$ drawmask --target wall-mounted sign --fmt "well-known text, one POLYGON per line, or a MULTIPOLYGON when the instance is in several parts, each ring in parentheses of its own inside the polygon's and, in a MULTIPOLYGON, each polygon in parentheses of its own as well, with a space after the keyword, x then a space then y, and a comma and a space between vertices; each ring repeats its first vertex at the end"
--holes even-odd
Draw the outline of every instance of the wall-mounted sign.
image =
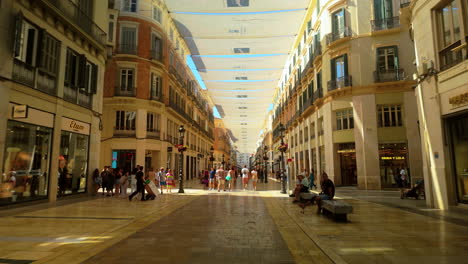
POLYGON ((403 156, 385 156, 381 157, 381 160, 403 160, 406 158, 403 156))
POLYGON ((453 105, 454 107, 461 106, 467 104, 468 104, 468 92, 462 94, 449 98, 449 103, 453 105))
POLYGON ((88 135, 90 134, 90 125, 87 123, 64 117, 62 117, 62 130, 76 133, 88 135))
POLYGON ((26 105, 14 105, 13 107, 13 111, 12 115, 13 119, 26 118, 28 117, 28 106, 26 105))

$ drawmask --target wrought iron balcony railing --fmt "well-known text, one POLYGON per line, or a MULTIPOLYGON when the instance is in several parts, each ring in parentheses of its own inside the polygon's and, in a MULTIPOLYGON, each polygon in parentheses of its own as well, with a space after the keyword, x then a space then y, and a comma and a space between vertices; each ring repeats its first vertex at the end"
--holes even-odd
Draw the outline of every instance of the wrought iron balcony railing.
POLYGON ((124 54, 129 54, 136 55, 137 53, 137 46, 133 44, 119 44, 117 51, 117 53, 124 54))
POLYGON ((346 87, 351 86, 352 86, 352 80, 351 76, 343 76, 343 77, 336 78, 338 79, 328 81, 328 91, 332 91, 337 89, 346 87))
POLYGON ((115 96, 121 96, 134 97, 135 95, 135 87, 128 87, 121 85, 115 87, 115 96))
POLYGON ((74 3, 77 1, 65 0, 41 0, 41 1, 50 3, 58 9, 65 19, 69 19, 73 23, 89 35, 101 45, 106 45, 106 33, 101 29, 97 25, 86 13, 81 10, 77 4, 74 3))
POLYGON ((350 27, 346 26, 338 31, 339 32, 333 32, 326 35, 326 41, 327 45, 329 45, 334 42, 338 40, 346 37, 350 37, 352 35, 352 31, 350 27))
POLYGON ((404 69, 393 69, 389 70, 384 70, 374 71, 374 81, 377 82, 388 82, 404 80, 406 78, 405 74, 404 69))
POLYGON ((400 20, 398 16, 395 17, 387 18, 384 19, 374 20, 371 21, 372 30, 373 32, 382 30, 386 30, 395 28, 400 27, 400 20))

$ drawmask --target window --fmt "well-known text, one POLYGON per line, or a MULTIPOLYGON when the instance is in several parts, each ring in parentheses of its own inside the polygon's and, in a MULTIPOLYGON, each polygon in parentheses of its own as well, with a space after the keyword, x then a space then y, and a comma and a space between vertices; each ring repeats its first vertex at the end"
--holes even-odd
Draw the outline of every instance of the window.
POLYGON ((308 142, 309 138, 309 127, 306 126, 304 129, 304 142, 308 142))
MULTIPOLYGON (((453 50, 462 44, 462 34, 460 25, 462 21, 466 20, 467 18, 463 18, 460 7, 460 0, 453 0, 446 5, 436 11, 438 43, 439 57, 439 61, 442 71, 462 61, 462 50, 453 50)), ((468 31, 465 27, 464 35, 468 35, 468 31)), ((464 6, 465 10, 468 6, 464 6)))
POLYGON ((162 94, 162 77, 158 75, 155 73, 151 73, 150 82, 150 91, 151 99, 160 99, 162 94))
POLYGON ((303 142, 303 132, 301 129, 299 132, 299 143, 302 144, 303 142))
POLYGON ((162 43, 163 43, 161 37, 158 35, 154 33, 152 33, 151 36, 151 58, 157 60, 161 61, 162 59, 163 50, 162 43))
POLYGON ((398 127, 403 126, 402 113, 401 109, 401 105, 379 105, 377 106, 378 110, 378 117, 377 119, 378 123, 378 127, 398 127))
POLYGON ((146 128, 148 132, 159 132, 160 130, 160 115, 155 113, 147 113, 147 128, 146 128))
POLYGON ((345 25, 346 25, 345 20, 345 9, 343 8, 338 11, 332 14, 332 31, 333 35, 340 35, 344 33, 345 25))
POLYGON ((134 83, 134 69, 130 69, 126 68, 127 69, 120 69, 120 91, 124 91, 126 92, 133 91, 134 83))
POLYGON ((110 21, 108 25, 108 42, 113 42, 114 28, 114 22, 112 21, 110 21))
POLYGON ((342 110, 335 112, 336 120, 336 130, 342 130, 353 129, 354 127, 353 113, 353 109, 345 109, 347 110, 342 110))
POLYGON ((162 23, 162 12, 160 8, 156 6, 153 6, 153 19, 159 22, 160 23, 162 23))
POLYGON ((324 126, 323 117, 322 117, 318 119, 318 134, 319 136, 324 134, 324 126))
POLYGON ((59 174, 59 181, 58 183, 59 191, 58 195, 81 193, 86 191, 86 183, 88 167, 88 158, 89 136, 81 134, 62 131, 61 134, 59 164, 59 171, 63 172, 59 174))
POLYGON ((345 77, 343 76, 347 76, 348 71, 347 66, 347 56, 346 54, 339 57, 335 58, 331 60, 332 70, 331 68, 332 74, 332 80, 336 80, 345 77))
POLYGON ((136 122, 136 112, 130 111, 116 111, 116 117, 115 130, 135 130, 136 122))
POLYGON ((123 3, 122 10, 126 12, 137 12, 137 0, 123 0, 122 3, 123 3))
POLYGON ((97 87, 97 72, 98 70, 96 65, 88 61, 87 60, 85 55, 79 54, 73 50, 68 48, 67 50, 65 70, 65 78, 64 83, 66 87, 75 88, 80 88, 80 90, 91 94, 95 94, 97 87))
POLYGON ((380 72, 386 72, 394 70, 398 68, 398 54, 397 47, 395 46, 391 46, 389 47, 382 47, 377 49, 377 71, 380 72))
POLYGON ((234 53, 238 54, 241 53, 250 53, 250 48, 234 48, 234 53))
POLYGON ((248 7, 249 5, 249 0, 227 0, 227 7, 248 7))
POLYGON ((388 19, 393 17, 393 9, 392 0, 374 0, 374 16, 375 20, 381 20, 388 19))
POLYGON ((122 53, 131 54, 136 54, 137 47, 136 43, 137 43, 136 31, 137 29, 136 27, 122 26, 121 30, 120 43, 119 51, 122 53))

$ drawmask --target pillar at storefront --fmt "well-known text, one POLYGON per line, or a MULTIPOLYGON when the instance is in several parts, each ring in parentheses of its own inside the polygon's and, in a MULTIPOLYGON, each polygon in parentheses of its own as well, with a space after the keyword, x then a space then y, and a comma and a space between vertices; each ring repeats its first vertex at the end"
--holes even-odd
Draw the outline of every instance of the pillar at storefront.
MULTIPOLYGON (((144 138, 146 138, 146 119, 147 111, 144 109, 138 109, 136 112, 136 140, 137 144, 136 145, 136 164, 140 164, 138 165, 143 166, 145 165, 146 150, 146 146, 144 138)), ((149 168, 143 168, 146 170, 149 168)))
POLYGON ((0 80, 0 173, 7 173, 3 171, 4 166, 3 165, 5 157, 4 156, 4 151, 6 142, 7 124, 8 117, 9 101, 9 97, 8 95, 10 90, 8 86, 0 80))
POLYGON ((323 106, 323 125, 324 135, 323 135, 325 150, 325 168, 321 169, 326 172, 331 180, 336 184, 341 184, 341 179, 339 171, 339 167, 338 163, 339 159, 336 158, 336 152, 335 145, 333 141, 333 120, 334 120, 332 108, 332 104, 328 103, 323 106))
POLYGON ((87 185, 88 194, 92 194, 94 191, 94 187, 93 172, 96 168, 99 169, 103 167, 99 164, 100 158, 101 133, 99 127, 100 121, 99 117, 93 117, 92 119, 90 137, 90 141, 89 143, 91 147, 89 149, 89 155, 87 185))
POLYGON ((422 164, 421 141, 421 137, 419 133, 418 118, 418 111, 416 102, 416 98, 414 92, 404 92, 404 113, 406 122, 405 122, 407 137, 409 139, 407 144, 408 154, 408 163, 410 171, 409 172, 412 180, 411 184, 413 185, 418 180, 423 180, 422 164))
POLYGON ((378 147, 378 141, 377 120, 375 95, 353 96, 354 120, 354 132, 356 151, 357 174, 358 188, 369 190, 377 190, 381 189, 380 170, 380 165, 378 147))
MULTIPOLYGON (((61 133, 62 121, 62 117, 56 114, 54 121, 54 127, 52 135, 52 142, 56 142, 52 146, 51 155, 50 174, 49 179, 48 196, 49 202, 54 202, 57 200, 58 188, 58 171, 60 151, 61 133)), ((56 106, 57 113, 62 113, 63 105, 60 104, 60 100, 56 106)))

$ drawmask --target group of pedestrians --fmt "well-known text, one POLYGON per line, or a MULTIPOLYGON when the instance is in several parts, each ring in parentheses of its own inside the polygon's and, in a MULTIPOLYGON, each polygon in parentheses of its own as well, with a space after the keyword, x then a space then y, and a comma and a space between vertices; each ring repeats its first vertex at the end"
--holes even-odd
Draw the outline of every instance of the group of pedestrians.
POLYGON ((102 189, 102 195, 111 196, 116 196, 126 198, 128 189, 130 186, 131 194, 127 196, 130 201, 139 193, 142 201, 155 198, 157 192, 164 193, 164 190, 170 193, 175 186, 175 179, 171 169, 162 167, 157 173, 151 167, 145 175, 144 167, 137 165, 132 171, 116 168, 112 168, 109 166, 105 166, 100 172, 99 169, 95 169, 93 173, 93 179, 95 186, 95 193, 98 194, 100 189, 102 189), (156 187, 154 193, 151 189, 146 191, 149 192, 145 195, 146 186, 156 187))
POLYGON ((223 166, 219 166, 217 169, 213 167, 208 171, 203 171, 201 174, 201 178, 200 183, 204 185, 204 189, 221 191, 233 191, 236 185, 238 177, 241 176, 242 180, 242 186, 244 191, 248 189, 248 185, 251 180, 254 192, 257 188, 258 177, 258 173, 254 168, 250 172, 246 165, 240 172, 234 166, 225 170, 223 166))

